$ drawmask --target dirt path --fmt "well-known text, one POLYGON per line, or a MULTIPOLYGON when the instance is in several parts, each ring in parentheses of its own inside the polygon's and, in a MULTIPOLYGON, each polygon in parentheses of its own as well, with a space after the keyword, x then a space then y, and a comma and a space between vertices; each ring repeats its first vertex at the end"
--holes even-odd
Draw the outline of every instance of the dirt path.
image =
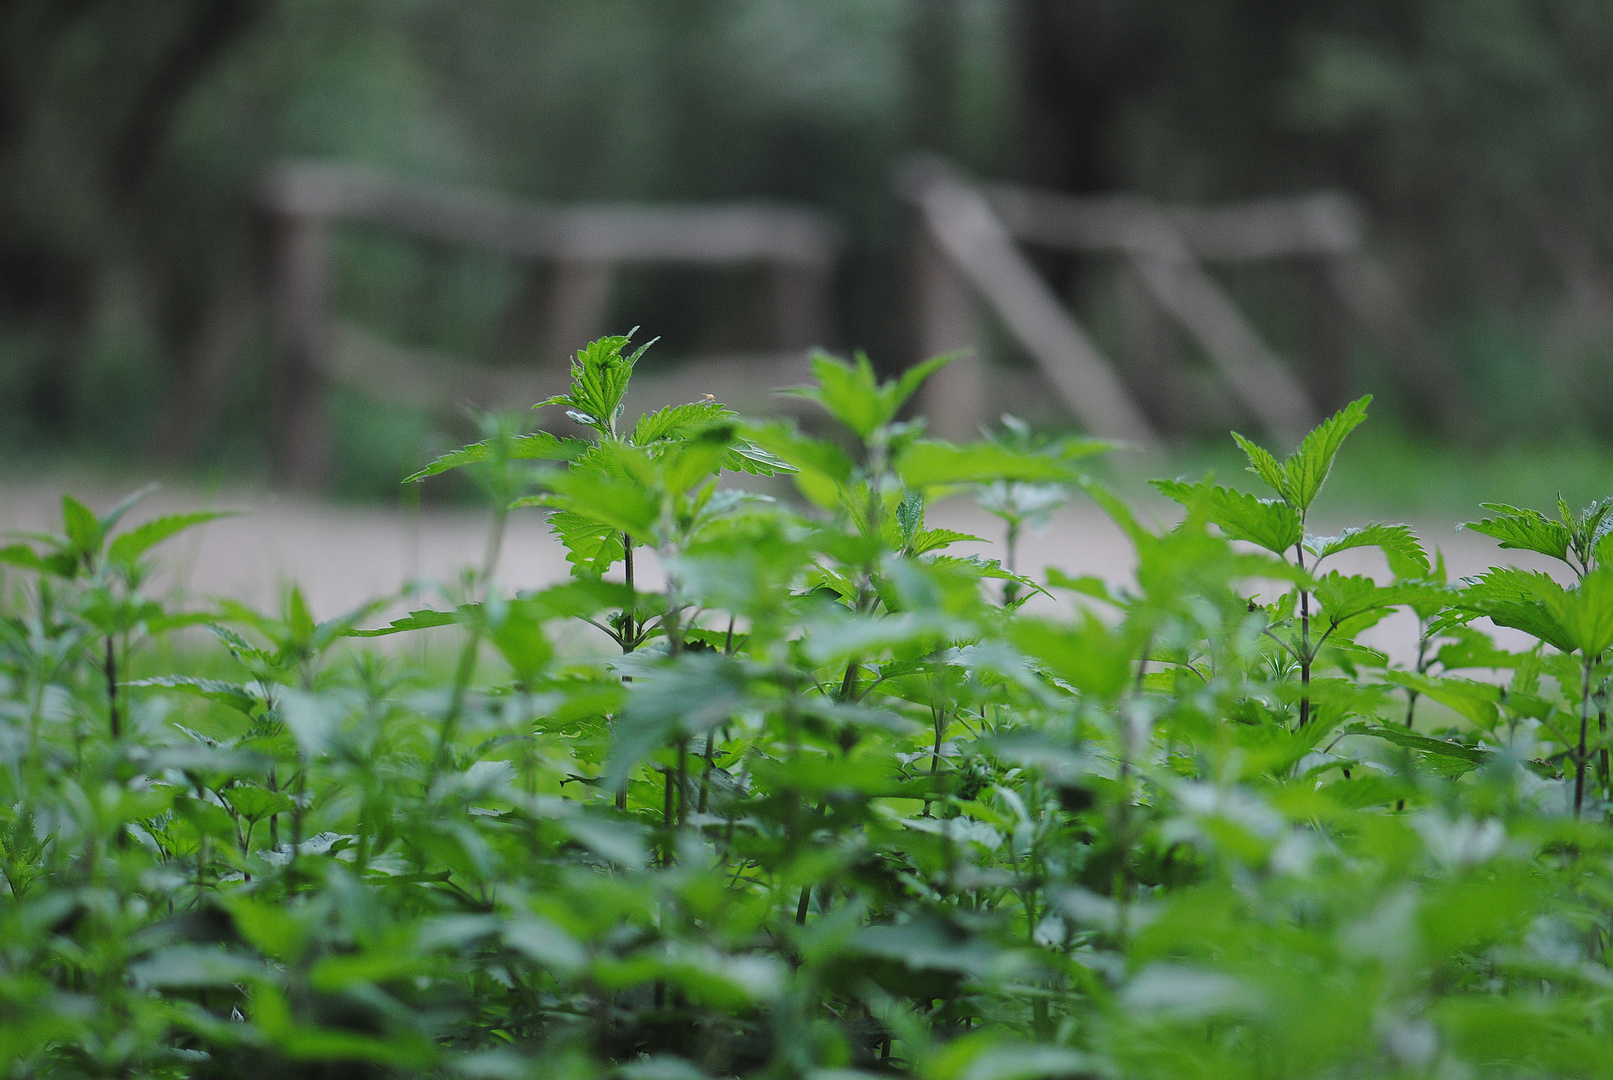
MULTIPOLYGON (((131 523, 159 514, 205 507, 243 511, 239 516, 218 521, 172 542, 164 553, 165 573, 153 583, 153 589, 178 588, 197 596, 225 596, 272 609, 283 587, 299 583, 318 617, 339 615, 378 597, 395 596, 412 580, 428 589, 419 603, 429 603, 432 583, 452 583, 464 568, 481 563, 488 516, 473 511, 433 510, 412 514, 399 510, 342 506, 245 487, 210 496, 195 490, 166 489, 149 498, 130 516, 131 523)), ((1022 539, 1018 565, 1033 576, 1052 565, 1071 574, 1094 574, 1116 585, 1128 582, 1136 564, 1125 535, 1089 503, 1078 503, 1058 513, 1049 527, 1022 539)), ((101 482, 47 478, 0 488, 0 530, 45 530, 58 524, 60 492, 69 489, 99 512, 126 494, 101 482)), ((526 589, 562 579, 568 573, 562 550, 537 512, 512 514, 497 576, 509 586, 526 589)), ((1548 569, 1548 559, 1501 551, 1481 535, 1454 531, 1450 523, 1421 523, 1418 530, 1428 545, 1442 547, 1452 576, 1475 574, 1500 562, 1548 569)), ((1000 556, 1001 526, 969 502, 954 500, 931 509, 928 523, 987 537, 989 543, 959 545, 955 550, 1000 556)), ((1369 641, 1402 660, 1415 654, 1415 622, 1401 613, 1369 632, 1369 641)), ((1339 555, 1336 568, 1379 576, 1384 572, 1381 557, 1368 550, 1339 555)), ((652 562, 646 569, 646 583, 654 587, 658 577, 652 562)))

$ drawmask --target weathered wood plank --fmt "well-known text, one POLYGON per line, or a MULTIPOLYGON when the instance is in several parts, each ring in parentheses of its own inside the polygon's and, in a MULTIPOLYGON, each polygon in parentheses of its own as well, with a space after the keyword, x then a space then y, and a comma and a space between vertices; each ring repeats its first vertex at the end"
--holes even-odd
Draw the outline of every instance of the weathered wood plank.
POLYGON ((909 165, 901 179, 902 188, 923 212, 925 223, 939 245, 1032 356, 1081 422, 1096 435, 1147 445, 1157 442, 1156 432, 1131 399, 1100 352, 1021 253, 983 195, 957 178, 941 162, 931 161, 909 165))
POLYGON ((977 300, 970 285, 930 231, 925 229, 916 249, 914 302, 918 338, 924 358, 956 352, 964 354, 930 377, 922 391, 922 407, 933 435, 958 442, 974 438, 981 423, 989 419, 984 364, 976 349, 981 328, 977 300))
POLYGON ((322 406, 324 365, 328 341, 329 243, 323 219, 305 215, 285 215, 273 224, 271 285, 278 362, 274 368, 274 433, 272 449, 276 471, 295 489, 312 490, 322 487, 328 476, 332 452, 331 437, 322 406))
POLYGON ((715 206, 582 205, 548 207, 466 189, 449 189, 401 181, 354 168, 313 164, 291 164, 273 171, 260 196, 267 209, 282 215, 357 220, 394 227, 419 236, 488 248, 524 258, 604 263, 671 262, 726 264, 750 261, 831 266, 841 245, 840 233, 826 216, 804 208, 763 203, 715 206))
POLYGON ((1221 289, 1195 261, 1203 245, 1219 244, 1222 255, 1235 250, 1244 258, 1256 251, 1312 252, 1316 243, 1329 252, 1351 235, 1336 216, 1338 206, 1330 202, 1275 202, 1220 211, 1170 213, 1137 196, 1083 199, 1020 188, 998 188, 996 201, 1019 238, 1054 246, 1124 252, 1157 302, 1199 342, 1240 400, 1272 434, 1287 441, 1299 437, 1317 418, 1317 410, 1297 380, 1260 338, 1221 289), (1179 224, 1198 229, 1196 244, 1179 224))
POLYGON ((1194 258, 1207 261, 1256 261, 1299 256, 1326 256, 1357 250, 1361 244, 1361 216, 1353 201, 1343 194, 1328 192, 1291 198, 1257 200, 1216 207, 1161 207, 1133 195, 1077 196, 1010 185, 993 185, 987 189, 993 206, 1017 240, 1050 247, 1079 250, 1129 250, 1138 232, 1146 232, 1157 215, 1164 215, 1194 258))

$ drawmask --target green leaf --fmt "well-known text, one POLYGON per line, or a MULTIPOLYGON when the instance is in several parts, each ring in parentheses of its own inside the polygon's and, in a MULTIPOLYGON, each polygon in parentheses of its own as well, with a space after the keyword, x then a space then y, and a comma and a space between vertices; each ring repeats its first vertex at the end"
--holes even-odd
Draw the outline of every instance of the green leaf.
POLYGON ((628 482, 600 477, 593 483, 580 476, 564 484, 557 484, 555 493, 540 497, 539 503, 587 520, 592 526, 629 534, 639 545, 654 546, 656 541, 655 528, 659 515, 659 501, 653 493, 628 482))
POLYGON ((885 392, 889 397, 889 404, 893 416, 932 374, 965 355, 966 351, 958 351, 929 358, 910 367, 901 374, 893 385, 888 383, 885 392))
POLYGON ((137 688, 164 688, 207 699, 229 706, 249 715, 265 702, 262 695, 254 692, 243 685, 215 679, 176 675, 152 677, 128 682, 121 685, 137 688))
POLYGON ((572 419, 611 437, 615 436, 615 425, 633 368, 640 357, 654 343, 653 339, 628 357, 621 352, 629 343, 630 335, 599 338, 577 353, 571 364, 572 387, 569 393, 539 402, 534 408, 556 405, 566 406, 572 419))
POLYGON ((1485 574, 1469 581, 1458 602, 1461 608, 1489 617, 1496 624, 1521 630, 1565 652, 1573 652, 1577 645, 1562 620, 1566 605, 1566 596, 1562 586, 1545 573, 1512 568, 1493 568, 1485 574))
POLYGON ((108 557, 112 563, 131 569, 139 557, 152 547, 192 527, 233 515, 234 511, 203 511, 163 516, 146 522, 116 537, 109 546, 108 557))
POLYGON ((1250 542, 1281 555, 1299 542, 1302 534, 1300 516, 1291 506, 1278 500, 1262 499, 1228 488, 1204 482, 1190 484, 1180 481, 1155 480, 1151 484, 1163 494, 1188 508, 1190 514, 1199 513, 1222 530, 1229 538, 1250 542))
MULTIPOLYGON (((528 460, 571 460, 587 449, 588 443, 575 439, 558 437, 547 432, 535 432, 511 437, 505 440, 503 452, 509 459, 528 460)), ((423 469, 405 478, 403 483, 416 482, 444 472, 493 459, 496 452, 491 440, 484 440, 447 453, 436 459, 423 469)))
POLYGON ((960 446, 938 441, 915 441, 902 450, 895 463, 895 470, 907 486, 916 489, 942 485, 1004 481, 1067 481, 1073 478, 1070 465, 1046 455, 1018 450, 998 443, 978 442, 960 446))
POLYGON ((1087 613, 1075 625, 1063 625, 1043 619, 1022 617, 1010 624, 1009 636, 1015 646, 1023 652, 1041 662, 1050 673, 1100 700, 1113 701, 1130 683, 1141 647, 1129 637, 1112 631, 1093 615, 1087 613))
POLYGON ((736 414, 725 405, 713 401, 692 403, 664 407, 656 412, 642 415, 632 433, 631 440, 635 445, 643 447, 662 440, 687 437, 719 421, 736 419, 736 414))
POLYGON ((875 431, 893 421, 903 405, 929 375, 962 354, 951 354, 932 358, 914 366, 897 379, 883 384, 878 383, 871 362, 860 349, 854 356, 854 363, 848 364, 820 351, 813 353, 810 363, 817 385, 788 391, 816 402, 865 442, 870 439, 875 431))
POLYGON ((239 892, 221 896, 221 903, 229 912, 242 937, 270 959, 294 963, 302 954, 311 936, 313 918, 317 916, 317 909, 311 910, 305 906, 294 913, 270 901, 256 900, 239 892))
POLYGON ((1250 463, 1249 470, 1258 476, 1285 501, 1290 501, 1287 489, 1288 483, 1287 478, 1281 466, 1270 452, 1252 442, 1237 432, 1233 432, 1232 437, 1243 451, 1250 463))
POLYGON ((1586 657, 1597 657, 1613 645, 1613 566, 1596 570, 1584 577, 1576 588, 1566 594, 1565 603, 1560 620, 1578 650, 1586 657))
POLYGON ((1367 395, 1351 403, 1323 422, 1304 437, 1298 450, 1285 461, 1283 468, 1286 486, 1285 495, 1300 512, 1307 510, 1320 491, 1331 469, 1337 453, 1349 433, 1366 419, 1367 408, 1373 398, 1367 395))
POLYGON ((466 604, 452 612, 427 609, 414 610, 406 616, 392 620, 387 627, 365 629, 361 628, 348 628, 342 636, 363 638, 388 636, 394 634, 457 624, 476 616, 480 610, 480 605, 466 604))
POLYGON ((193 945, 176 945, 158 951, 129 966, 128 975, 135 985, 145 988, 184 989, 215 987, 230 988, 251 982, 269 974, 269 969, 259 960, 217 947, 200 947, 193 945))
POLYGON ((685 493, 721 469, 735 440, 735 428, 729 423, 700 430, 674 444, 660 461, 666 492, 677 494, 685 493))
POLYGON ((873 432, 892 418, 883 409, 873 368, 866 355, 860 351, 855 354, 855 364, 847 364, 823 352, 814 352, 809 361, 817 385, 788 391, 815 401, 865 442, 873 432))
POLYGON ((370 1062, 401 1072, 422 1072, 436 1059, 437 1051, 432 1042, 415 1030, 395 1030, 381 1036, 339 1028, 322 1027, 294 1017, 279 986, 261 981, 253 990, 251 1019, 279 1054, 294 1060, 324 1063, 346 1061, 370 1062))
POLYGON ((218 793, 236 812, 249 821, 258 821, 273 814, 291 812, 295 806, 291 798, 282 792, 274 791, 255 785, 236 785, 222 790, 218 793))
POLYGON ((490 639, 512 669, 518 680, 530 680, 545 668, 553 656, 554 650, 543 629, 543 622, 547 615, 545 607, 540 603, 529 600, 515 600, 501 606, 501 610, 490 617, 490 639))
POLYGON ((1365 419, 1372 397, 1367 395, 1351 403, 1323 422, 1305 436, 1297 450, 1279 466, 1271 454, 1237 433, 1233 436, 1250 461, 1250 469, 1277 492, 1289 505, 1302 514, 1307 511, 1321 489, 1330 471, 1337 453, 1348 434, 1365 419))
POLYGON ((1463 524, 1457 527, 1480 533, 1498 540, 1500 548, 1529 550, 1567 561, 1571 535, 1569 527, 1562 522, 1549 519, 1537 510, 1523 509, 1500 503, 1486 503, 1480 505, 1497 516, 1463 524))
POLYGON ((908 545, 910 552, 914 555, 926 554, 943 548, 957 542, 984 542, 983 538, 969 534, 949 529, 920 529, 913 535, 908 545))
POLYGON ((575 513, 562 510, 550 514, 549 521, 551 532, 559 538, 567 552, 567 561, 573 565, 573 573, 586 578, 598 578, 616 563, 623 560, 625 551, 621 532, 610 526, 575 513))
POLYGON ((0 561, 35 571, 54 573, 63 576, 71 575, 73 562, 70 556, 64 572, 61 560, 43 557, 27 545, 18 543, 0 547, 0 561))
POLYGON ((1398 556, 1398 564, 1404 569, 1416 569, 1419 573, 1407 574, 1396 571, 1398 576, 1425 576, 1431 569, 1430 561, 1420 542, 1409 526, 1402 524, 1389 525, 1380 523, 1375 523, 1357 528, 1347 528, 1340 535, 1329 537, 1306 537, 1305 548, 1319 560, 1346 550, 1370 546, 1378 547, 1390 556, 1398 556))
POLYGON ((150 495, 161 489, 161 484, 153 482, 131 493, 99 518, 102 536, 110 534, 127 512, 150 495))
POLYGON ((98 517, 84 504, 70 495, 64 494, 61 499, 64 528, 67 538, 75 551, 83 555, 92 555, 98 552, 104 534, 98 517))
POLYGON ((14 898, 21 899, 43 872, 41 863, 45 844, 37 837, 35 816, 30 812, 21 808, 0 832, 0 871, 5 877, 14 898))
POLYGON ((782 459, 751 443, 740 441, 732 444, 724 457, 722 467, 730 471, 763 476, 770 476, 782 473, 795 473, 797 469, 782 459))
POLYGON ((1423 735, 1400 726, 1357 723, 1345 726, 1344 733, 1368 735, 1427 754, 1457 759, 1470 765, 1480 765, 1494 757, 1494 751, 1468 746, 1455 742, 1423 735))
POLYGON ((1501 688, 1493 684, 1450 676, 1437 677, 1404 671, 1388 671, 1383 675, 1387 681, 1406 687, 1446 706, 1483 730, 1492 729, 1499 718, 1498 703, 1501 698, 1501 688))
POLYGON ((684 656, 679 663, 659 668, 634 680, 627 705, 615 725, 612 751, 605 773, 606 784, 613 789, 621 785, 638 763, 659 747, 673 740, 705 732, 725 722, 750 700, 748 671, 739 660, 721 654, 701 653, 684 656))
POLYGON ((1373 609, 1391 606, 1397 602, 1395 587, 1380 587, 1370 578, 1362 576, 1347 576, 1334 571, 1315 580, 1312 590, 1328 619, 1336 624, 1373 609))
POLYGON ((796 485, 808 499, 823 509, 834 509, 839 505, 842 488, 850 483, 855 467, 845 451, 831 441, 814 439, 801 433, 785 420, 766 424, 747 426, 743 431, 745 438, 794 469, 796 485))

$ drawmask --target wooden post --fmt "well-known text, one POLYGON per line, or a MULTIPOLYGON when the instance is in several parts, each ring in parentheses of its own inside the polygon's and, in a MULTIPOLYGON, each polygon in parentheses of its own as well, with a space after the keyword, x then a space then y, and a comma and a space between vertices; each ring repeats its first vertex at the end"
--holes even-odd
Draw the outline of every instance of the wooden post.
POLYGON ((1164 244, 1140 243, 1131 252, 1131 261, 1157 301, 1201 344, 1237 396, 1272 435, 1285 442, 1296 442, 1318 418, 1313 404, 1293 376, 1268 349, 1221 290, 1177 243, 1164 244))
POLYGON ((331 463, 330 433, 322 402, 329 336, 328 295, 328 240, 325 219, 316 215, 286 213, 274 223, 272 245, 276 362, 272 389, 274 400, 273 464, 282 481, 295 489, 314 490, 324 485, 331 463))
POLYGON ((608 314, 613 269, 608 262, 593 260, 564 260, 559 265, 554 288, 550 324, 550 357, 570 357, 590 342, 603 335, 608 314))
POLYGON ((1171 435, 1188 431, 1204 409, 1195 409, 1183 385, 1184 376, 1175 332, 1132 264, 1126 259, 1116 268, 1118 304, 1126 338, 1122 360, 1128 384, 1141 402, 1152 406, 1149 416, 1171 435))
POLYGON ((922 407, 933 435, 958 442, 976 437, 980 423, 989 421, 984 363, 979 354, 979 311, 973 291, 943 250, 928 227, 922 226, 915 270, 915 308, 918 320, 918 337, 924 358, 966 350, 965 354, 931 376, 923 389, 922 407))
POLYGON ((1312 398, 1324 412, 1332 413, 1348 402, 1352 391, 1352 353, 1348 322, 1339 299, 1324 270, 1312 259, 1300 267, 1308 311, 1308 347, 1306 361, 1306 382, 1312 398))
POLYGON ((165 410, 152 445, 152 454, 160 461, 171 466, 183 461, 196 449, 223 400, 234 363, 260 314, 259 286, 250 270, 224 289, 194 334, 179 383, 165 410))
POLYGON ((768 281, 777 343, 780 348, 794 351, 828 344, 826 302, 829 294, 828 265, 798 261, 777 260, 769 266, 768 281))

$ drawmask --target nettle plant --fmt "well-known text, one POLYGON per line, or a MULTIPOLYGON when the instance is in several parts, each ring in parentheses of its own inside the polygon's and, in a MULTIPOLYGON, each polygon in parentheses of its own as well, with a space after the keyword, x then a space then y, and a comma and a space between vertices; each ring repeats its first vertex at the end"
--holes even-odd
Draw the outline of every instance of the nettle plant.
POLYGON ((828 438, 700 402, 625 420, 621 403, 641 350, 613 336, 577 354, 570 392, 539 407, 568 413, 575 437, 489 420, 482 440, 432 462, 409 482, 465 468, 493 507, 485 560, 428 607, 374 628, 371 607, 321 620, 294 589, 272 615, 227 602, 184 612, 144 593, 146 552, 205 514, 160 519, 128 530, 68 499, 61 535, 23 536, 5 549, 0 626, 0 1046, 9 1076, 309 1076, 934 1078, 1590 1075, 1610 1072, 1607 654, 1613 643, 1607 504, 1556 519, 1499 505, 1472 529, 1564 561, 1568 581, 1506 568, 1454 583, 1405 525, 1373 524, 1321 537, 1306 528, 1335 456, 1368 409, 1365 398, 1326 421, 1284 461, 1240 437, 1265 497, 1205 482, 1161 482, 1182 518, 1151 527, 1080 467, 1101 443, 1039 438, 1016 422, 968 446, 933 440, 902 409, 940 359, 881 383, 867 361, 815 357, 808 397, 838 429, 828 438), (1094 499, 1134 543, 1137 571, 1128 585, 1020 566, 1018 537, 1070 498, 1094 499), (495 574, 508 515, 544 512, 572 567, 569 580, 526 591, 504 587, 495 574), (1004 561, 981 555, 976 538, 926 524, 935 500, 972 493, 1003 523, 1004 561), (1418 622, 1416 658, 1386 656, 1359 635, 1397 610, 1418 622), (364 640, 401 633, 449 645, 442 663, 364 640), (1352 547, 1382 552, 1381 574, 1346 574, 1329 562, 1352 547), (1505 649, 1489 624, 1521 629, 1539 644, 1505 649), (158 652, 140 646, 185 624, 199 629, 158 652))

